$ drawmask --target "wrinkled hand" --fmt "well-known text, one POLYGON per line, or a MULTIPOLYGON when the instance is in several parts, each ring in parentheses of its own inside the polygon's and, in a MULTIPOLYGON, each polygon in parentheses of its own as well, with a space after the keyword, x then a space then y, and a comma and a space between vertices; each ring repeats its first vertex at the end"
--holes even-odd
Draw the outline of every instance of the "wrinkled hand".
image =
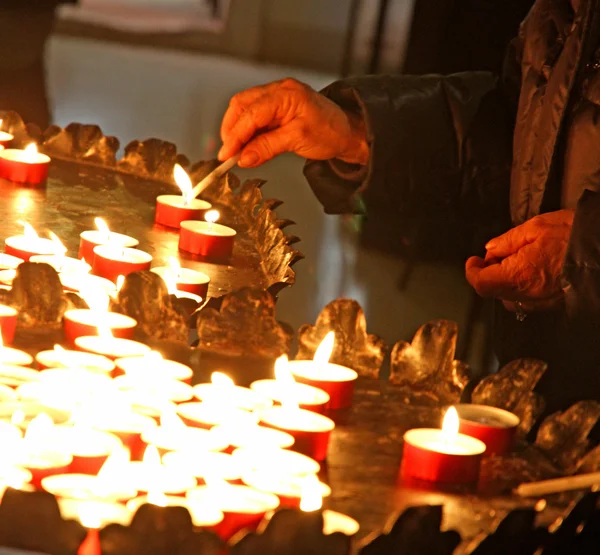
POLYGON ((240 167, 255 167, 284 152, 293 152, 303 157, 318 160, 339 159, 351 163, 366 164, 368 157, 368 149, 363 121, 357 116, 348 114, 336 104, 306 85, 293 79, 286 79, 266 85, 255 87, 237 94, 232 98, 223 120, 221 128, 222 147, 218 156, 223 161, 241 151, 240 167))
POLYGON ((517 311, 516 302, 521 302, 523 311, 550 310, 562 302, 561 273, 570 235, 574 214, 573 210, 563 210, 538 216, 500 236, 492 240, 486 245, 487 251, 485 260, 475 256, 468 260, 466 266, 466 275, 469 282, 481 296, 500 298, 509 310, 517 311))

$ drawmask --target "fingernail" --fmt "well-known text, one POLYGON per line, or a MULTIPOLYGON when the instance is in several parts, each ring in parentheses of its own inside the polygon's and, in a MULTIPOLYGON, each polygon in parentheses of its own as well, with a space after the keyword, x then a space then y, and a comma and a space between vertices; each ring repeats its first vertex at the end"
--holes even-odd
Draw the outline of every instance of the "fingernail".
POLYGON ((252 166, 258 163, 259 159, 259 154, 253 151, 249 151, 251 152, 245 152, 242 156, 240 160, 240 165, 243 166, 252 166))
POLYGON ((225 146, 222 146, 219 151, 217 157, 220 161, 223 161, 225 159, 224 154, 225 150, 225 146))
POLYGON ((489 250, 490 249, 494 248, 496 241, 494 240, 490 240, 485 246, 485 248, 489 250))

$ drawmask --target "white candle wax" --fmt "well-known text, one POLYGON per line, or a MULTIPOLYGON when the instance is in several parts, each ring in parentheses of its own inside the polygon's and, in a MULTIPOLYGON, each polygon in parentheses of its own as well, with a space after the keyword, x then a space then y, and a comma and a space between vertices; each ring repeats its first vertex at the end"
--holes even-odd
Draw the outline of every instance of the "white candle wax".
POLYGON ((8 286, 12 286, 12 284, 16 276, 16 270, 14 269, 7 269, 5 270, 0 270, 0 282, 8 286))
POLYGON ((110 480, 105 480, 96 476, 81 474, 60 474, 47 477, 42 480, 42 485, 45 490, 59 498, 82 499, 112 502, 127 501, 137 496, 137 490, 130 487, 124 482, 120 483, 110 480))
POLYGON ((98 230, 89 230, 81 233, 80 237, 85 240, 97 246, 108 245, 118 248, 133 248, 139 246, 139 241, 132 237, 122 234, 109 231, 108 233, 98 230))
POLYGON ((323 534, 328 535, 335 533, 340 532, 348 536, 353 536, 357 534, 360 528, 359 523, 354 519, 344 514, 329 510, 323 510, 323 517, 324 522, 323 529, 323 534))
POLYGON ((250 387, 254 391, 281 404, 291 397, 300 405, 308 406, 313 405, 323 405, 329 402, 330 397, 326 392, 318 388, 304 384, 298 383, 282 383, 278 380, 266 379, 253 382, 250 387))
POLYGON ((211 402, 191 402, 182 404, 177 407, 177 412, 181 417, 197 423, 202 426, 209 427, 221 424, 228 424, 239 425, 256 424, 258 421, 258 416, 245 410, 224 406, 211 402))
POLYGON ((110 454, 120 447, 123 447, 121 441, 114 435, 87 427, 88 426, 55 426, 51 434, 53 443, 61 452, 68 452, 74 456, 89 457, 98 457, 110 454))
POLYGON ((14 139, 14 135, 10 133, 2 131, 0 131, 0 142, 2 143, 6 143, 11 141, 14 139))
POLYGON ((39 380, 39 373, 32 369, 10 364, 0 364, 0 383, 15 388, 25 383, 39 380))
POLYGON ((50 163, 51 159, 50 157, 39 152, 30 152, 23 149, 5 149, 0 152, 0 157, 10 161, 28 164, 46 164, 50 163))
POLYGON ((166 400, 176 402, 182 402, 187 401, 192 398, 192 387, 189 385, 180 381, 163 378, 162 379, 146 380, 128 375, 116 377, 114 383, 120 390, 133 390, 147 392, 149 395, 161 397, 166 400))
POLYGON ((156 419, 160 417, 165 411, 176 411, 176 405, 172 402, 167 400, 162 396, 150 393, 146 391, 126 390, 121 390, 123 397, 130 405, 132 411, 138 414, 156 419))
POLYGON ((132 328, 137 325, 137 321, 126 315, 114 312, 103 312, 87 309, 75 309, 66 311, 64 317, 76 323, 91 327, 97 327, 100 325, 108 328, 112 330, 128 328, 132 328))
POLYGON ((117 433, 127 433, 140 434, 157 426, 156 421, 152 418, 137 413, 133 411, 121 410, 117 410, 116 412, 104 413, 96 415, 89 420, 90 425, 96 429, 108 432, 117 433))
MULTIPOLYGON (((163 496, 160 497, 160 504, 157 506, 176 507, 183 507, 187 509, 190 514, 194 527, 201 528, 210 528, 219 524, 223 519, 223 512, 213 505, 205 502, 190 500, 177 496, 163 496)), ((126 507, 134 514, 143 504, 152 504, 153 499, 152 496, 142 496, 128 502, 126 507)))
POLYGON ((115 361, 118 368, 133 379, 147 379, 152 380, 161 379, 168 379, 184 381, 190 380, 193 374, 192 369, 188 366, 175 361, 163 359, 161 356, 156 357, 149 353, 148 356, 123 358, 115 361))
POLYGON ((198 295, 184 291, 180 291, 178 290, 173 293, 177 299, 188 299, 193 301, 199 304, 203 302, 203 298, 198 295))
POLYGON ((165 277, 174 279, 177 284, 185 284, 189 285, 208 284, 210 281, 210 277, 202 272, 186 268, 182 268, 175 270, 167 266, 157 267, 151 269, 151 271, 164 278, 165 277))
POLYGON ((16 393, 13 389, 6 385, 0 383, 0 403, 15 401, 19 398, 16 393))
POLYGON ((219 451, 225 449, 227 446, 218 436, 211 434, 207 430, 196 428, 186 426, 182 424, 181 426, 159 426, 146 430, 142 436, 142 440, 146 443, 168 451, 182 451, 193 447, 201 451, 219 451))
POLYGON ((36 360, 38 364, 47 368, 77 368, 93 372, 109 374, 114 370, 115 365, 109 358, 99 355, 71 350, 48 350, 39 352, 36 356, 36 360))
POLYGON ((116 292, 116 287, 114 283, 104 278, 88 274, 64 272, 59 275, 59 278, 64 288, 71 291, 78 292, 82 290, 90 290, 99 289, 110 295, 114 295, 116 292))
POLYGON ((94 248, 94 254, 108 260, 110 260, 132 264, 139 264, 150 263, 152 260, 152 256, 145 252, 137 249, 129 248, 118 248, 111 245, 102 245, 94 248))
POLYGON ((272 448, 238 448, 233 453, 233 457, 242 461, 248 470, 260 470, 269 471, 277 474, 281 474, 302 476, 316 474, 320 471, 320 466, 318 462, 305 455, 288 450, 272 448))
POLYGON ((132 514, 126 507, 120 504, 100 501, 83 499, 58 499, 58 504, 61 515, 63 519, 76 520, 85 526, 88 521, 92 521, 100 528, 110 524, 120 524, 127 527, 131 522, 132 514))
POLYGON ((150 347, 135 341, 117 338, 110 338, 95 336, 85 336, 75 339, 75 346, 85 351, 106 356, 113 359, 131 356, 142 356, 150 351, 150 347))
POLYGON ((273 402, 268 398, 250 389, 244 387, 232 385, 224 385, 209 383, 205 383, 194 386, 193 391, 194 396, 199 400, 209 402, 213 401, 233 407, 251 411, 254 410, 263 410, 272 406, 273 402))
POLYGON ((321 381, 342 382, 353 381, 358 378, 357 372, 347 367, 331 363, 320 363, 310 360, 294 360, 289 362, 289 368, 293 375, 314 381, 321 381))
POLYGON ((224 512, 247 514, 259 514, 269 512, 275 510, 279 505, 279 499, 275 495, 253 489, 247 486, 235 485, 224 483, 224 487, 208 486, 199 486, 193 489, 189 490, 186 494, 187 499, 194 501, 200 501, 210 503, 217 507, 224 512))
POLYGON ((181 221, 181 228, 188 230, 201 235, 211 236, 232 237, 236 236, 237 232, 233 229, 224 225, 215 223, 211 223, 203 221, 190 221, 181 221))
POLYGON ((3 464, 0 468, 0 504, 7 488, 21 489, 32 480, 32 475, 30 471, 21 467, 3 464))
POLYGON ((404 441, 416 447, 439 453, 453 455, 475 455, 484 453, 486 449, 485 444, 479 440, 463 434, 449 435, 440 429, 430 429, 422 428, 420 429, 412 429, 406 432, 404 436, 404 441))
POLYGON ((261 417, 261 421, 267 424, 286 430, 294 431, 317 432, 325 432, 333 430, 335 426, 334 422, 330 419, 320 414, 315 413, 311 411, 300 409, 291 409, 288 407, 276 406, 262 412, 261 417))
POLYGON ((5 253, 0 253, 0 269, 14 269, 24 261, 22 259, 5 253))
POLYGON ((34 360, 32 356, 25 352, 20 350, 8 347, 0 347, 0 364, 5 365, 24 366, 28 366, 32 365, 34 360))
POLYGON ((58 245, 53 241, 49 239, 40 237, 28 237, 24 235, 17 235, 5 238, 5 244, 13 249, 35 255, 52 255, 63 254, 59 250, 58 245))
POLYGON ((136 488, 139 492, 147 492, 158 491, 165 494, 181 494, 193 488, 197 483, 196 479, 192 476, 162 465, 149 464, 144 462, 130 462, 124 474, 132 487, 136 488))
MULTIPOLYGON (((247 471, 243 474, 242 479, 245 484, 257 490, 272 493, 279 496, 301 499, 303 491, 304 484, 306 480, 306 475, 299 476, 287 475, 284 468, 279 473, 268 470, 253 470, 247 471)), ((318 481, 315 485, 322 499, 331 495, 331 488, 327 485, 318 481)))
POLYGON ((290 447, 294 444, 294 437, 287 433, 282 431, 263 427, 256 425, 220 425, 214 427, 209 431, 219 436, 230 445, 236 448, 243 447, 276 448, 284 449, 290 447))
POLYGON ((210 210, 212 206, 210 203, 200 199, 192 199, 187 202, 183 196, 179 195, 162 195, 157 197, 157 202, 169 206, 177 208, 185 208, 193 210, 210 210))
POLYGON ((188 445, 187 450, 182 450, 178 452, 166 453, 163 458, 163 462, 165 466, 193 476, 200 479, 209 478, 217 478, 223 480, 236 480, 240 479, 245 468, 244 462, 239 460, 230 455, 225 453, 213 451, 204 451, 197 449, 192 445, 188 445))
POLYGON ((56 255, 37 255, 31 257, 29 261, 35 263, 43 263, 48 264, 54 268, 58 272, 86 274, 90 268, 85 262, 76 258, 56 255))

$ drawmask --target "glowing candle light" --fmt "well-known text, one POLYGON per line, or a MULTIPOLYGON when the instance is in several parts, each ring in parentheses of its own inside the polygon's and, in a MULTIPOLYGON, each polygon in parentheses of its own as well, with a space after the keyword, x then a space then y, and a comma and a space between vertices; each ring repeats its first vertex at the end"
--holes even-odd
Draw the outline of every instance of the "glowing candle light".
POLYGON ((110 328, 100 325, 97 329, 98 336, 84 336, 76 338, 74 343, 78 349, 95 354, 106 356, 112 360, 133 356, 143 356, 151 350, 149 347, 142 343, 127 339, 114 337, 110 328))
POLYGON ((31 143, 24 149, 5 149, 0 152, 0 177, 18 183, 33 185, 44 185, 47 179, 51 158, 39 152, 36 143, 31 143))
POLYGON ((188 366, 178 362, 164 359, 160 352, 155 351, 151 351, 141 357, 129 357, 115 361, 117 368, 126 375, 141 381, 147 380, 151 381, 168 379, 182 381, 189 384, 193 375, 192 369, 188 366))
POLYGON ((5 250, 7 254, 21 259, 28 262, 32 256, 39 255, 59 255, 64 254, 62 243, 59 248, 57 242, 50 239, 40 237, 32 226, 27 222, 22 221, 18 222, 23 226, 23 234, 12 236, 5 239, 5 250))
MULTIPOLYGON (((5 148, 14 140, 14 135, 5 131, 0 131, 0 147, 5 148)), ((3 125, 3 121, 1 118, 0 120, 0 129, 1 129, 3 125)))
POLYGON ((194 396, 198 399, 207 403, 214 402, 216 398, 219 404, 224 403, 231 407, 239 408, 251 411, 264 409, 273 405, 272 401, 268 398, 250 389, 244 387, 236 386, 232 379, 224 373, 218 372, 213 372, 211 376, 211 384, 200 384, 194 387, 194 396))
POLYGON ((173 257, 169 257, 167 266, 155 267, 151 271, 175 283, 176 290, 191 293, 203 298, 207 298, 210 277, 204 273, 186 268, 182 268, 178 260, 173 257))
POLYGON ((89 264, 93 264, 94 255, 93 251, 95 247, 103 245, 109 245, 118 248, 133 248, 139 246, 139 241, 132 237, 111 231, 107 223, 102 218, 96 217, 94 221, 97 229, 85 231, 80 234, 79 258, 84 260, 89 264))
POLYGON ((220 216, 219 212, 215 210, 210 210, 204 215, 205 221, 182 221, 179 242, 179 249, 188 252, 215 259, 228 259, 232 254, 236 233, 235 229, 216 223, 220 216))

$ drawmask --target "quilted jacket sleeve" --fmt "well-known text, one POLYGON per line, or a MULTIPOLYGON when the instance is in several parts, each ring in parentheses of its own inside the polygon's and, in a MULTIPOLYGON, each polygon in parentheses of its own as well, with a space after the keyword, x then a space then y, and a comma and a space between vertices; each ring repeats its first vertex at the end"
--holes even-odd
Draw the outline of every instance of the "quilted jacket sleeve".
POLYGON ((369 166, 359 168, 333 161, 307 161, 304 174, 327 213, 364 213, 372 236, 393 236, 395 242, 421 229, 432 235, 438 230, 447 236, 449 231, 472 237, 474 232, 482 236, 480 242, 508 227, 508 192, 516 98, 506 94, 505 82, 489 72, 470 72, 446 76, 371 76, 347 79, 333 83, 322 92, 347 110, 362 114, 365 121, 370 152, 369 166))

